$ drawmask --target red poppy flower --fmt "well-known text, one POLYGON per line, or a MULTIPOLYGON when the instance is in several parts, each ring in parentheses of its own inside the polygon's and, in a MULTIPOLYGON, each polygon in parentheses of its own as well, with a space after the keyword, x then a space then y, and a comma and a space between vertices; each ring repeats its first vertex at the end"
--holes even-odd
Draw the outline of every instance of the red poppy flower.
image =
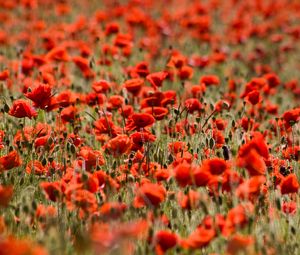
POLYGON ((164 187, 158 184, 152 183, 145 183, 138 189, 136 198, 135 199, 134 203, 135 207, 140 207, 144 205, 146 205, 151 208, 152 207, 157 207, 160 203, 164 201, 166 196, 166 191, 164 187))
POLYGON ((89 65, 89 61, 87 59, 80 56, 74 56, 72 60, 81 71, 85 78, 92 78, 96 75, 95 74, 92 69, 91 69, 89 65))
POLYGON ((66 184, 63 182, 57 181, 55 182, 44 182, 40 183, 40 187, 44 190, 47 196, 47 198, 51 200, 52 201, 56 202, 59 197, 61 197, 66 188, 66 184))
POLYGON ((0 73, 0 81, 4 81, 8 79, 9 78, 9 74, 10 74, 8 69, 5 70, 1 72, 0 73))
POLYGON ((16 167, 20 166, 22 163, 22 161, 17 151, 11 151, 10 153, 4 156, 0 157, 0 172, 5 170, 9 170, 16 167))
POLYGON ((65 108, 61 111, 61 115, 60 116, 63 122, 65 123, 74 121, 76 117, 77 109, 73 106, 71 105, 65 108))
POLYGON ((183 241, 181 245, 185 248, 193 249, 197 249, 205 247, 213 240, 216 235, 216 231, 212 228, 211 229, 207 229, 203 227, 199 227, 189 235, 189 237, 183 241))
POLYGON ((133 144, 137 147, 136 149, 142 148, 142 146, 146 143, 150 142, 154 142, 156 139, 156 137, 152 134, 148 132, 136 132, 130 135, 131 140, 132 138, 133 144))
POLYGON ((106 116, 107 117, 102 117, 98 120, 94 122, 95 132, 97 136, 99 136, 103 134, 108 134, 113 137, 115 137, 121 131, 120 128, 115 125, 110 118, 106 116))
POLYGON ((26 167, 25 171, 28 173, 32 173, 34 174, 41 175, 47 173, 47 168, 43 166, 41 162, 37 160, 35 160, 30 162, 29 162, 26 167))
POLYGON ((186 195, 185 196, 183 192, 179 192, 178 195, 178 202, 181 207, 182 208, 188 210, 197 209, 200 203, 200 193, 196 191, 192 190, 189 190, 188 194, 186 195))
POLYGON ((237 234, 235 234, 229 241, 227 245, 227 253, 230 255, 236 255, 241 253, 241 251, 242 251, 246 252, 248 247, 252 245, 254 242, 254 238, 250 236, 244 236, 237 234))
POLYGON ((111 86, 109 82, 105 80, 101 80, 93 82, 92 87, 93 90, 97 93, 104 93, 108 92, 111 88, 111 86))
POLYGON ((13 102, 13 106, 10 109, 8 113, 8 114, 17 118, 22 118, 27 117, 31 119, 32 117, 36 117, 37 115, 37 113, 33 107, 27 101, 22 99, 18 99, 13 102))
POLYGON ((296 175, 294 174, 289 174, 289 175, 285 177, 282 181, 280 185, 282 195, 283 194, 297 193, 299 188, 299 183, 296 175))
POLYGON ((297 203, 292 201, 290 202, 284 202, 282 206, 282 211, 287 214, 294 215, 296 214, 297 210, 297 203))
POLYGON ((135 130, 143 129, 143 128, 151 126, 155 123, 155 119, 151 114, 145 113, 135 113, 130 116, 126 125, 126 130, 130 131, 135 130))
POLYGON ((220 83, 220 82, 219 78, 215 75, 204 75, 206 76, 202 76, 200 80, 200 84, 204 83, 206 86, 215 85, 219 85, 220 83))
POLYGON ((193 68, 187 65, 185 65, 181 67, 178 71, 178 75, 181 80, 185 80, 190 79, 193 77, 193 68))
POLYGON ((202 171, 208 171, 210 174, 215 175, 219 175, 223 173, 230 168, 229 167, 228 163, 223 159, 219 158, 212 158, 214 159, 210 159, 204 160, 202 165, 201 168, 202 171))
POLYGON ((135 96, 137 96, 141 90, 143 85, 144 85, 144 80, 140 78, 134 78, 136 79, 131 79, 126 81, 123 85, 126 89, 127 91, 131 93, 135 96))
POLYGON ((106 202, 108 203, 104 203, 100 208, 100 214, 106 218, 104 219, 117 219, 124 213, 127 208, 126 204, 122 203, 112 202, 106 202))
POLYGON ((161 230, 157 232, 156 233, 154 237, 154 241, 156 253, 158 255, 164 254, 166 251, 176 246, 177 242, 177 236, 176 234, 166 230, 161 230))
POLYGON ((71 210, 75 207, 81 209, 81 213, 83 212, 88 214, 96 211, 98 206, 97 205, 97 200, 94 194, 87 190, 83 189, 76 189, 67 194, 68 201, 69 203, 67 204, 71 210))
POLYGON ((282 117, 283 117, 284 121, 286 122, 287 126, 291 126, 296 123, 300 120, 300 108, 295 108, 297 109, 293 109, 285 112, 282 117))
POLYGON ((48 217, 52 217, 53 218, 57 216, 57 210, 54 206, 48 205, 50 206, 46 206, 42 204, 39 204, 36 209, 35 214, 36 218, 40 220, 41 221, 45 221, 48 217))
POLYGON ((48 255, 48 253, 46 249, 39 245, 37 245, 30 241, 25 239, 19 240, 16 239, 12 236, 11 236, 7 238, 2 238, 0 241, 0 249, 2 254, 5 255, 21 255, 25 254, 36 255, 48 255))
POLYGON ((265 183, 266 179, 264 176, 255 176, 253 177, 241 184, 239 186, 236 191, 237 198, 238 197, 242 199, 253 199, 255 198, 262 193, 262 185, 265 183))
POLYGON ((38 108, 44 109, 50 104, 51 94, 51 89, 50 85, 46 84, 39 84, 38 86, 34 88, 31 92, 28 92, 24 95, 28 98, 34 102, 34 106, 38 108))
POLYGON ((259 103, 262 99, 258 90, 254 90, 250 92, 249 92, 246 97, 246 100, 250 102, 253 105, 255 105, 259 103))
POLYGON ((187 109, 188 112, 190 113, 194 113, 195 111, 200 112, 200 111, 202 108, 202 106, 198 99, 194 98, 189 98, 191 99, 186 99, 184 104, 187 109))
POLYGON ((96 165, 103 165, 105 161, 100 151, 94 150, 88 147, 82 147, 79 153, 79 155, 80 165, 83 166, 84 165, 86 170, 89 171, 94 167, 95 169, 96 165))
POLYGON ((268 148, 264 141, 264 137, 259 133, 255 133, 253 139, 249 142, 245 144, 239 149, 237 161, 237 166, 246 168, 251 176, 260 175, 264 175, 266 171, 266 165, 264 159, 267 160, 269 156, 268 148))
POLYGON ((130 139, 127 135, 119 135, 109 140, 103 147, 108 153, 113 155, 115 157, 121 156, 121 155, 129 153, 132 143, 130 139))
POLYGON ((0 206, 5 207, 7 207, 13 195, 13 186, 4 186, 0 185, 0 206))
POLYGON ((189 164, 185 162, 182 163, 177 165, 174 169, 174 176, 176 180, 181 187, 184 187, 192 183, 192 178, 193 170, 194 168, 189 164))
POLYGON ((280 83, 280 79, 277 74, 273 73, 268 73, 264 75, 264 77, 267 81, 270 88, 272 88, 277 87, 280 83))
POLYGON ((250 216, 254 209, 253 205, 250 203, 246 204, 241 204, 229 210, 226 220, 227 224, 234 228, 237 227, 242 227, 246 225, 250 216))
POLYGON ((210 173, 209 171, 204 171, 200 168, 199 167, 194 171, 193 175, 194 181, 196 186, 201 187, 201 186, 205 186, 210 182, 213 177, 210 173))
POLYGON ((148 75, 147 76, 146 78, 155 89, 158 87, 161 87, 163 82, 166 78, 168 75, 168 73, 164 72, 155 72, 157 73, 152 73, 148 75))
POLYGON ((251 176, 260 175, 264 175, 266 171, 266 165, 263 159, 260 155, 255 149, 251 149, 249 152, 242 157, 238 157, 237 165, 240 167, 245 167, 248 171, 251 176))
POLYGON ((159 107, 155 106, 157 107, 149 107, 143 108, 143 112, 153 115, 153 117, 157 120, 162 120, 166 115, 167 117, 168 111, 168 109, 163 107, 159 107))

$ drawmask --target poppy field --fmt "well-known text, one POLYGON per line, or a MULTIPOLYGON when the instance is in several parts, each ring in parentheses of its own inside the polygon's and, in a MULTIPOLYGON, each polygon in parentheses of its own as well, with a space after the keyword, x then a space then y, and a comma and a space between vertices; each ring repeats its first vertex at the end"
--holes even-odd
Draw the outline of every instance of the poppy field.
POLYGON ((277 255, 300 255, 300 200, 299 193, 300 171, 300 1, 294 0, 81 0, 2 0, 0 6, 0 255, 130 254, 277 255))

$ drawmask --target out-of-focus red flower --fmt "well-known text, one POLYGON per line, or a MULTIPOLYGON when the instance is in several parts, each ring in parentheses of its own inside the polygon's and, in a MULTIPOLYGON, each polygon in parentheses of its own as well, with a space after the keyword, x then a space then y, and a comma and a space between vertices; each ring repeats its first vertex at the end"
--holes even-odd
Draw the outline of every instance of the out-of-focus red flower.
POLYGON ((154 238, 154 242, 156 253, 157 255, 161 255, 165 253, 168 250, 176 246, 177 242, 177 238, 178 239, 176 234, 170 231, 165 230, 161 230, 157 232, 156 231, 154 238))
POLYGON ((122 96, 118 95, 114 95, 109 98, 108 104, 107 106, 108 110, 118 109, 118 108, 122 107, 125 101, 125 100, 122 96))
POLYGON ((297 210, 297 203, 292 201, 290 202, 284 202, 282 206, 282 211, 287 214, 294 215, 296 214, 297 210))
POLYGON ((227 227, 229 227, 233 228, 240 227, 238 228, 245 226, 248 222, 248 220, 251 214, 253 213, 254 209, 253 205, 250 202, 246 204, 240 204, 233 208, 229 210, 228 215, 227 213, 226 223, 227 227))
POLYGON ((245 144, 239 149, 237 161, 237 165, 240 167, 245 167, 248 171, 251 176, 260 175, 264 175, 266 171, 266 165, 264 159, 267 160, 269 156, 268 148, 264 140, 264 139, 263 135, 259 133, 255 133, 253 139, 249 142, 245 144))
POLYGON ((72 59, 75 64, 81 71, 85 78, 92 78, 96 75, 95 74, 91 68, 90 68, 88 59, 84 58, 80 56, 76 56, 72 59))
POLYGON ((282 117, 285 122, 287 126, 288 127, 289 127, 296 123, 300 120, 300 108, 295 108, 297 109, 293 109, 285 112, 282 117))
POLYGON ((168 73, 166 72, 155 72, 157 73, 152 73, 148 75, 147 76, 146 78, 155 89, 158 87, 161 87, 163 82, 166 78, 168 75, 168 73))
POLYGON ((75 106, 69 105, 71 106, 69 106, 65 108, 61 111, 61 115, 60 116, 63 122, 65 123, 74 121, 76 117, 77 110, 75 106))
POLYGON ((17 118, 22 118, 27 117, 31 119, 32 118, 37 116, 37 112, 36 111, 27 101, 22 99, 18 99, 13 102, 13 106, 10 109, 8 113, 8 114, 17 118))
POLYGON ((92 148, 86 147, 82 147, 78 155, 79 163, 82 167, 85 166, 85 168, 87 171, 91 171, 92 168, 96 168, 96 165, 103 165, 104 163, 105 162, 101 152, 97 150, 93 150, 92 148))
POLYGON ((37 160, 36 160, 29 162, 26 167, 25 171, 28 173, 32 173, 34 174, 41 175, 47 173, 47 168, 44 166, 43 166, 41 162, 37 160))
POLYGON ((219 158, 212 158, 214 159, 210 159, 204 160, 202 165, 201 168, 202 171, 208 171, 210 174, 215 175, 219 175, 223 173, 230 168, 229 167, 228 163, 223 159, 219 158))
POLYGON ((200 187, 201 186, 206 186, 210 181, 213 177, 209 171, 205 171, 201 168, 199 167, 194 171, 193 176, 193 178, 196 186, 200 187))
POLYGON ((14 150, 7 154, 7 155, 0 157, 0 172, 2 171, 9 170, 16 167, 20 166, 22 163, 22 161, 17 151, 14 150))
POLYGON ((253 105, 255 105, 259 103, 262 99, 258 90, 254 90, 250 92, 249 92, 246 97, 246 100, 250 102, 253 105))
POLYGON ((202 108, 202 106, 198 99, 194 98, 189 98, 191 99, 186 99, 184 103, 185 107, 187 108, 187 110, 189 113, 200 112, 200 111, 202 108))
POLYGON ((244 236, 237 234, 235 234, 229 241, 227 245, 227 252, 229 255, 233 255, 240 254, 241 251, 246 251, 248 247, 252 245, 254 242, 254 238, 251 236, 244 236))
POLYGON ((219 78, 215 75, 204 75, 206 76, 202 76, 200 79, 200 84, 204 83, 207 86, 215 85, 219 85, 220 83, 220 82, 219 78))
POLYGON ((0 73, 0 81, 4 81, 8 79, 10 74, 8 69, 5 70, 1 72, 0 73))
POLYGON ((178 75, 181 80, 185 80, 190 79, 193 77, 193 68, 187 65, 185 65, 181 67, 178 71, 178 75))
POLYGON ((0 185, 0 206, 4 207, 8 207, 7 206, 9 203, 13 195, 13 186, 6 186, 0 185))
POLYGON ((299 183, 296 175, 294 174, 289 174, 289 175, 285 177, 282 181, 280 185, 282 195, 283 194, 297 193, 299 188, 299 183))
POLYGON ((26 254, 31 255, 46 255, 49 253, 44 248, 38 245, 33 244, 31 241, 27 240, 18 240, 13 237, 8 237, 10 238, 1 239, 0 242, 0 247, 1 255, 22 255, 26 254))
POLYGON ((188 238, 182 241, 181 240, 181 245, 183 248, 196 249, 202 248, 207 246, 214 238, 216 236, 216 232, 213 228, 207 229, 204 227, 198 227, 197 229, 190 234, 188 238))
POLYGON ((100 214, 106 219, 116 219, 120 217, 124 212, 127 208, 126 204, 122 203, 112 202, 106 202, 108 203, 104 203, 100 208, 100 214))
POLYGON ((141 90, 143 85, 144 85, 144 79, 138 78, 134 78, 136 79, 131 79, 126 81, 123 85, 126 89, 127 91, 131 93, 135 96, 137 96, 141 90))
POLYGON ((262 185, 265 183, 266 179, 264 176, 256 176, 252 177, 248 180, 241 184, 240 184, 236 190, 236 196, 242 199, 249 199, 251 200, 255 198, 261 194, 262 192, 262 185))
POLYGON ((180 191, 178 194, 178 202, 181 207, 182 208, 188 210, 196 209, 199 206, 200 202, 200 193, 196 191, 192 190, 188 190, 190 191, 185 195, 183 192, 180 191))
POLYGON ((131 147, 132 143, 130 139, 127 135, 119 135, 111 139, 105 144, 103 148, 110 154, 111 154, 115 157, 116 157, 120 156, 129 152, 131 147))
POLYGON ((58 181, 54 182, 44 182, 40 183, 40 187, 44 190, 46 194, 48 199, 55 202, 61 197, 66 188, 66 184, 63 182, 58 181))
POLYGON ((93 82, 92 87, 93 90, 97 93, 104 93, 108 92, 111 88, 111 86, 109 82, 105 80, 101 80, 93 82))
POLYGON ((164 187, 158 184, 152 183, 144 183, 139 189, 138 187, 136 198, 135 196, 134 205, 136 207, 140 207, 144 205, 145 205, 151 208, 152 207, 156 207, 165 200, 166 195, 166 191, 164 187))
POLYGON ((36 218, 42 221, 43 221, 48 217, 55 217, 57 214, 57 210, 54 206, 48 205, 50 206, 46 206, 42 204, 39 204, 36 209, 35 214, 36 218))
POLYGON ((176 180, 181 187, 184 187, 188 185, 192 184, 193 171, 194 169, 191 165, 185 162, 182 163, 177 165, 174 169, 174 176, 176 180))

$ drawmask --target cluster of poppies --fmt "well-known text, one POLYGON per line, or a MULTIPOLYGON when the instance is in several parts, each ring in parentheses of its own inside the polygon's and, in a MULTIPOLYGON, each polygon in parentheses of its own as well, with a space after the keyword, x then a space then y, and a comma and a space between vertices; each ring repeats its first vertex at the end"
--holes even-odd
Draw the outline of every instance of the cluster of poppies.
POLYGON ((299 73, 300 35, 300 2, 296 0, 261 1, 221 0, 112 1, 66 0, 0 0, 0 119, 0 255, 93 254, 202 254, 300 254, 298 230, 299 226, 300 134, 300 77, 299 73))

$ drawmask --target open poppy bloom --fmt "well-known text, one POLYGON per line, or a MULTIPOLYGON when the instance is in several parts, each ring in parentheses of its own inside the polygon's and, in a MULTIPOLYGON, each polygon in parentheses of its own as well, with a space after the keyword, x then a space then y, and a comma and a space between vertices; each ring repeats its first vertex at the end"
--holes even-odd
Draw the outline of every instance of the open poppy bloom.
POLYGON ((163 82, 166 78, 168 74, 165 72, 155 72, 157 73, 152 73, 148 75, 147 76, 146 78, 155 89, 158 87, 161 87, 163 82))
POLYGON ((20 166, 22 163, 21 157, 19 155, 17 151, 11 151, 11 152, 4 156, 0 157, 0 172, 2 171, 9 170, 16 167, 20 166))
POLYGON ((131 79, 126 81, 123 85, 126 89, 127 91, 131 93, 135 96, 138 95, 141 90, 143 85, 144 85, 144 80, 140 78, 134 78, 136 79, 131 79))
POLYGON ((229 166, 227 162, 223 159, 219 158, 212 158, 214 159, 209 159, 204 161, 201 167, 202 170, 210 172, 210 174, 215 175, 219 175, 223 173, 227 170, 229 170, 229 166))
POLYGON ((155 233, 154 241, 156 253, 158 255, 164 254, 166 251, 176 246, 177 242, 177 235, 173 233, 170 231, 165 230, 161 230, 155 233))
POLYGON ((109 140, 107 144, 105 144, 103 148, 109 153, 110 153, 115 157, 120 156, 129 152, 131 147, 132 143, 130 139, 127 135, 119 135, 109 140))
POLYGON ((220 84, 220 82, 219 78, 215 75, 204 75, 206 76, 202 76, 200 79, 200 84, 202 84, 202 83, 206 85, 207 86, 215 85, 216 86, 220 84))
POLYGON ((161 120, 168 115, 168 111, 169 112, 167 108, 163 107, 145 107, 147 108, 143 108, 143 112, 153 115, 153 117, 157 120, 161 120))
POLYGON ((37 112, 36 111, 27 101, 22 99, 18 99, 13 102, 13 106, 10 109, 8 113, 10 115, 17 118, 22 118, 27 117, 30 119, 31 119, 37 116, 37 112))
POLYGON ((289 174, 288 176, 283 179, 280 185, 282 195, 283 194, 297 193, 299 188, 299 183, 296 175, 294 174, 289 174))
POLYGON ((187 109, 187 110, 189 113, 200 112, 200 111, 202 108, 202 106, 198 99, 194 98, 190 98, 190 99, 185 100, 185 103, 184 104, 187 109))
POLYGON ((151 114, 147 113, 135 113, 130 116, 126 125, 126 130, 130 131, 134 130, 138 130, 143 129, 147 127, 151 126, 155 123, 155 119, 151 114))
POLYGON ((28 98, 34 102, 34 106, 37 108, 39 108, 43 109, 47 108, 50 103, 51 96, 51 89, 50 85, 46 84, 39 84, 38 86, 34 88, 31 92, 28 92, 24 95, 28 98))
POLYGON ((260 175, 264 175, 266 171, 266 167, 265 160, 267 160, 269 156, 268 148, 264 141, 264 137, 259 133, 255 133, 253 139, 247 143, 245 144, 239 149, 237 161, 237 165, 240 167, 245 167, 248 171, 251 176, 260 175))
POLYGON ((135 196, 134 205, 136 207, 141 207, 145 205, 151 208, 156 207, 165 200, 166 195, 166 191, 164 187, 158 184, 152 183, 144 183, 139 189, 138 187, 136 198, 135 196))

